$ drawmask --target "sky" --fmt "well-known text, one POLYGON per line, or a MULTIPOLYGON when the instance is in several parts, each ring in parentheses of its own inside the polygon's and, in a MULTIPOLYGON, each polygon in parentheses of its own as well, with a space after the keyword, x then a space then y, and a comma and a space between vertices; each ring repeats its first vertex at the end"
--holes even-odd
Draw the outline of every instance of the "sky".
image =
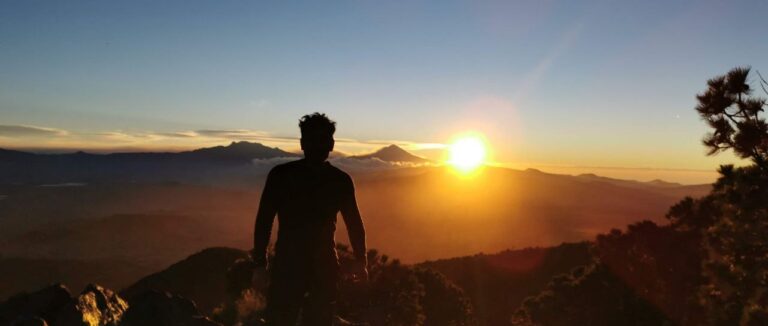
POLYGON ((503 165, 568 173, 587 172, 647 180, 662 177, 683 182, 713 181, 717 166, 728 163, 745 164, 729 153, 709 158, 700 142, 708 128, 695 112, 695 95, 703 91, 708 79, 741 65, 768 72, 768 44, 765 40, 767 1, 294 1, 70 1, 0 0, 0 147, 25 150, 150 151, 182 150, 246 140, 298 151, 298 118, 313 111, 325 112, 338 123, 338 151, 353 154, 367 152, 393 142, 427 158, 441 155, 440 147, 464 132, 481 133, 489 144, 491 162, 503 165))

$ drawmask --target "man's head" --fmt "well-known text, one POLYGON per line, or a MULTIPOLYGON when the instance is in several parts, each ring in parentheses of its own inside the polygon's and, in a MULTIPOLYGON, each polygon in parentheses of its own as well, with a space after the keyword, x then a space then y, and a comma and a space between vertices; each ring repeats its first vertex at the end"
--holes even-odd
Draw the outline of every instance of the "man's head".
POLYGON ((326 160, 334 147, 334 141, 333 136, 335 132, 335 122, 331 120, 324 114, 315 112, 311 114, 303 116, 299 121, 299 125, 301 132, 301 147, 304 152, 306 159, 313 162, 322 162, 326 160))

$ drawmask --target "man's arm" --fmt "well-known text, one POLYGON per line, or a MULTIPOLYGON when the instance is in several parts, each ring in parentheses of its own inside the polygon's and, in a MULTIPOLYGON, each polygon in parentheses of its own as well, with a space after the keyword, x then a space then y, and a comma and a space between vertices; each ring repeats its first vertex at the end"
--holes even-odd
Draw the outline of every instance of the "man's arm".
POLYGON ((359 262, 363 262, 363 266, 367 266, 367 260, 366 237, 363 222, 357 204, 355 196, 354 185, 351 178, 347 176, 342 202, 340 210, 347 229, 351 245, 355 256, 359 262))
POLYGON ((269 173, 262 193, 256 218, 254 230, 254 244, 251 255, 255 263, 260 264, 266 264, 267 258, 267 249, 270 239, 271 232, 275 216, 277 212, 276 183, 275 169, 273 168, 269 173))

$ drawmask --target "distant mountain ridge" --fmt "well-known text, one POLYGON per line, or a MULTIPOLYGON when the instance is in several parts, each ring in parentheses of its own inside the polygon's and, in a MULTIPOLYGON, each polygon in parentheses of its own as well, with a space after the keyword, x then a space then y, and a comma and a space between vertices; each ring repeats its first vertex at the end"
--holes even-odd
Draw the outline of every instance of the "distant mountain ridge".
POLYGON ((218 146, 179 152, 118 152, 106 154, 96 154, 79 151, 73 153, 55 154, 39 154, 22 151, 4 149, 0 148, 0 159, 7 160, 44 160, 48 159, 65 160, 91 159, 96 160, 110 160, 114 159, 127 160, 132 160, 143 159, 147 160, 160 159, 165 160, 169 159, 194 160, 247 161, 254 159, 263 159, 279 157, 297 157, 301 155, 276 148, 268 147, 260 143, 255 143, 244 141, 233 142, 226 146, 218 146))
POLYGON ((240 179, 262 171, 253 171, 252 166, 253 159, 268 159, 284 157, 299 157, 299 154, 265 146, 259 143, 241 142, 231 142, 228 146, 219 146, 180 152, 132 152, 101 154, 92 154, 81 151, 63 154, 38 154, 20 151, 0 149, 0 184, 48 184, 74 182, 197 182, 215 181, 228 178, 240 179))
POLYGON ((382 148, 372 153, 363 155, 350 156, 350 158, 357 159, 368 159, 375 158, 379 159, 383 161, 392 162, 424 163, 431 162, 428 159, 412 154, 409 152, 396 145, 393 144, 382 148))
POLYGON ((607 182, 619 185, 623 185, 626 186, 632 184, 632 183, 648 185, 660 187, 679 187, 684 185, 678 183, 670 182, 658 179, 653 180, 645 182, 639 181, 618 179, 600 176, 592 173, 585 174, 581 174, 576 177, 586 180, 595 181, 607 182))
POLYGON ((179 153, 181 155, 196 158, 224 159, 241 160, 263 159, 281 157, 298 157, 302 155, 285 151, 276 147, 272 148, 259 143, 254 143, 243 141, 230 143, 228 146, 219 146, 207 148, 203 148, 179 153))
MULTIPOLYGON (((281 158, 300 158, 301 154, 246 141, 237 141, 225 146, 217 146, 179 152, 120 152, 105 154, 95 154, 82 151, 60 154, 46 154, 4 149, 0 149, 0 184, 16 184, 29 185, 75 183, 148 182, 174 182, 231 185, 250 185, 267 173, 264 167, 271 165, 269 160, 255 168, 253 160, 265 160, 281 158)), ((353 159, 378 159, 386 162, 409 163, 426 163, 430 160, 412 154, 395 145, 389 145, 369 154, 346 157, 353 159)))

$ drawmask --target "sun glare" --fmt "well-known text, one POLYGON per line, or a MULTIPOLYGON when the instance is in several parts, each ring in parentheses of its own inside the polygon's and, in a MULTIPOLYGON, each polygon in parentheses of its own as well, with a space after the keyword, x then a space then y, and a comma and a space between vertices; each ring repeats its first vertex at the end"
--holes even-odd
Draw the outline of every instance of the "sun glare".
POLYGON ((448 163, 452 165, 459 170, 467 172, 475 169, 484 163, 486 155, 486 145, 480 137, 474 136, 466 136, 458 139, 449 146, 449 158, 448 163))

